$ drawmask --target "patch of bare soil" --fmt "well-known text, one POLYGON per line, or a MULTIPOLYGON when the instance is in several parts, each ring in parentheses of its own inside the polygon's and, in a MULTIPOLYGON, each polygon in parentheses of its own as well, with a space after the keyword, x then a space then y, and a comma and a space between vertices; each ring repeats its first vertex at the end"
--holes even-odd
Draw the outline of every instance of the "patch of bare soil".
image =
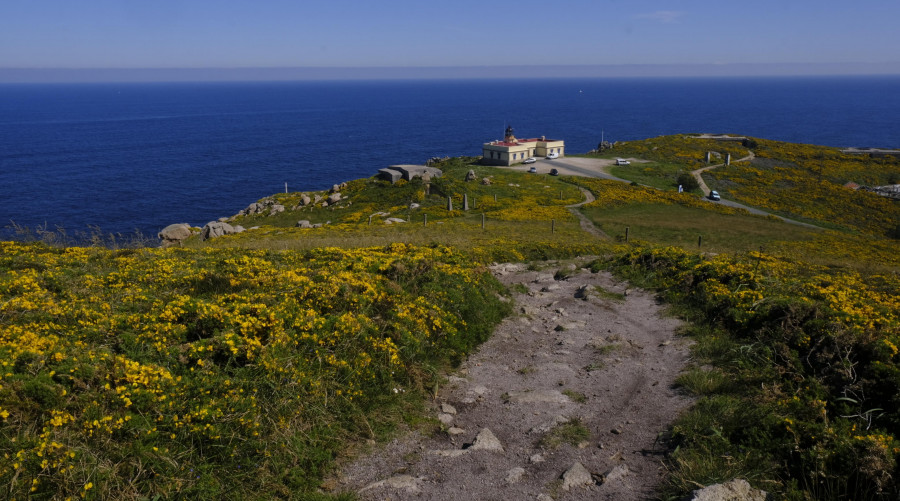
POLYGON ((637 500, 652 498, 654 490, 663 477, 661 432, 690 401, 672 388, 675 377, 685 366, 688 356, 686 341, 675 336, 680 321, 666 316, 652 294, 633 289, 604 272, 595 273, 569 265, 569 278, 555 279, 556 267, 531 272, 522 264, 495 265, 494 272, 506 285, 523 284, 528 292, 515 294, 517 314, 504 321, 492 336, 450 379, 434 401, 434 409, 445 430, 431 437, 413 432, 346 466, 339 477, 339 491, 357 491, 362 499, 484 500, 488 499, 637 500))

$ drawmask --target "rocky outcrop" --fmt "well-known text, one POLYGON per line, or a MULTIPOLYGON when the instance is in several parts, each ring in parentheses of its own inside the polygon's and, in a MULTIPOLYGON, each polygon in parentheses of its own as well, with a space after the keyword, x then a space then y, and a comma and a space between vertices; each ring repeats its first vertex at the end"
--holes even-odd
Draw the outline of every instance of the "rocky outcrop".
POLYGON ((217 221, 208 223, 201 229, 201 240, 205 241, 206 240, 232 234, 239 233, 246 230, 240 226, 233 226, 227 223, 217 221))
POLYGON ((477 178, 476 174, 474 170, 469 170, 466 176, 465 181, 470 182, 468 181, 473 181, 477 178))
POLYGON ((180 245, 182 241, 190 237, 193 233, 191 226, 187 223, 178 223, 167 226, 158 233, 158 237, 161 241, 161 247, 168 247, 176 245, 180 245))
POLYGON ((285 211, 285 207, 283 205, 276 203, 274 199, 268 198, 251 204, 246 208, 237 213, 234 217, 242 216, 263 215, 274 215, 285 211))
POLYGON ((716 484, 694 491, 692 497, 686 498, 692 501, 766 501, 768 494, 764 491, 752 488, 746 480, 742 479, 734 479, 723 484, 716 484))

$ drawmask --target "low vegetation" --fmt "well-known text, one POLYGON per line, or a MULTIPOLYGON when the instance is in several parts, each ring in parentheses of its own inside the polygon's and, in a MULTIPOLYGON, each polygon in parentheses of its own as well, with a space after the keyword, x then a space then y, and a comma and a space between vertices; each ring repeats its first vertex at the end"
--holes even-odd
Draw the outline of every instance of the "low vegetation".
MULTIPOLYGON (((511 309, 485 264, 521 260, 565 280, 572 268, 539 262, 593 254, 592 271, 608 269, 638 286, 654 289, 691 323, 686 334, 694 339, 694 365, 678 379, 681 389, 698 397, 695 406, 673 424, 669 479, 660 496, 676 500, 698 486, 739 477, 784 499, 895 499, 900 497, 900 277, 900 242, 888 236, 900 217, 897 202, 843 187, 843 183, 886 184, 900 170, 894 158, 847 157, 834 149, 754 139, 725 142, 680 135, 617 144, 611 154, 648 160, 619 168, 617 175, 664 190, 596 179, 548 177, 477 165, 462 157, 440 165, 446 174, 427 187, 419 180, 392 184, 374 179, 349 181, 342 203, 241 218, 235 223, 258 229, 205 242, 194 239, 172 249, 65 247, 73 242, 45 230, 38 237, 48 243, 0 242, 0 497, 14 499, 329 498, 319 492, 325 473, 354 443, 385 439, 398 424, 421 421, 425 396, 432 393, 443 369, 460 362, 511 309), (741 159, 753 150, 756 161, 708 170, 706 182, 726 196, 815 224, 803 227, 677 193, 677 176, 705 165, 706 151, 741 159), (613 240, 589 237, 565 206, 582 201, 580 186, 598 198, 580 210, 613 240), (320 228, 294 228, 299 219, 328 224, 320 228), (380 212, 410 221, 387 226, 380 212), (468 169, 476 170, 477 181, 464 182, 468 169)), ((541 445, 550 448, 586 441, 590 431, 575 421, 552 430, 541 445)), ((597 370, 622 339, 607 339, 587 370, 597 370)), ((300 192, 272 196, 289 210, 299 203, 300 192)), ((621 300, 620 294, 597 290, 606 299, 621 300)))

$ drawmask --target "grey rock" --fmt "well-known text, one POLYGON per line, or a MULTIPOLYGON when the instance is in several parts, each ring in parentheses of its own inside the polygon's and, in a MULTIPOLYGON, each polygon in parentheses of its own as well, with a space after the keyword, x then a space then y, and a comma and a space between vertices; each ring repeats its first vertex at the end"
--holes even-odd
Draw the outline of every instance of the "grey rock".
POLYGON ((337 184, 333 185, 330 191, 330 193, 337 193, 340 191, 341 187, 337 184))
POLYGON ((201 229, 201 238, 203 241, 235 233, 234 229, 230 224, 216 221, 208 223, 201 229))
POLYGON ((386 224, 390 224, 405 223, 406 221, 400 218, 392 217, 384 220, 385 225, 386 224))
POLYGON ((541 292, 549 292, 554 291, 560 289, 560 285, 555 283, 551 283, 541 288, 541 292))
POLYGON ((591 288, 587 285, 583 285, 577 289, 576 294, 575 292, 575 297, 584 300, 589 300, 591 293, 591 288))
POLYGON ((486 177, 481 180, 481 184, 484 185, 491 185, 492 183, 490 178, 486 177))
POLYGON ((416 209, 420 208, 420 204, 416 203, 412 203, 409 205, 409 209, 416 209))
POLYGON ((568 491, 574 488, 586 487, 595 483, 589 471, 579 462, 575 462, 562 476, 563 484, 562 486, 563 490, 568 491))
POLYGON ((510 469, 507 473, 506 480, 506 484, 513 484, 517 483, 521 480, 525 473, 525 469, 520 467, 510 469))
POLYGON ((301 228, 312 228, 310 221, 306 220, 301 220, 297 222, 296 227, 301 228))
POLYGON ((545 458, 540 454, 535 454, 529 457, 529 462, 532 464, 536 464, 541 463, 545 461, 545 458))
POLYGON ((551 420, 550 420, 532 428, 529 431, 529 433, 546 433, 558 426, 567 423, 571 420, 567 417, 562 415, 558 415, 551 420))
POLYGON ((494 434, 489 429, 485 428, 479 433, 470 449, 471 450, 483 450, 495 452, 504 452, 503 446, 494 434))
POLYGON ((628 465, 622 464, 613 468, 604 474, 604 483, 614 482, 623 480, 625 476, 627 476, 629 472, 628 465))
POLYGON ((438 416, 438 420, 443 424, 446 426, 450 426, 453 423, 454 419, 453 415, 446 413, 440 413, 438 416))
POLYGON ((446 432, 452 436, 457 436, 465 433, 465 430, 462 429, 457 427, 450 427, 446 432))
POLYGON ((308 195, 306 194, 302 194, 300 200, 299 205, 301 206, 305 206, 309 205, 312 201, 308 195))
POLYGON ((409 475, 399 475, 394 477, 370 484, 359 491, 364 492, 370 490, 380 488, 390 488, 400 490, 404 490, 410 493, 416 494, 420 492, 420 484, 422 479, 417 477, 413 477, 409 475))
POLYGON ((457 410, 451 405, 446 403, 442 403, 441 406, 441 412, 448 414, 454 415, 457 414, 457 410))
POLYGON ((512 391, 507 393, 509 401, 513 403, 522 403, 526 404, 539 403, 570 403, 570 398, 556 390, 536 390, 534 391, 512 391))
POLYGON ((734 479, 723 484, 716 484, 700 489, 693 491, 691 501, 765 501, 767 496, 767 492, 757 489, 753 489, 747 481, 743 479, 734 479))
POLYGON ((469 170, 466 175, 465 181, 472 181, 476 179, 477 178, 476 174, 474 170, 469 170))
POLYGON ((158 238, 162 241, 161 245, 164 247, 177 244, 183 240, 188 238, 192 235, 191 226, 187 223, 178 223, 169 225, 161 230, 158 234, 158 238))
POLYGON ((283 205, 279 204, 273 204, 270 209, 270 211, 269 216, 274 215, 285 211, 285 207, 283 205))
POLYGON ((335 204, 341 200, 342 198, 341 194, 338 192, 334 193, 333 193, 328 197, 327 201, 331 204, 335 204))
POLYGON ((233 225, 234 233, 241 233, 247 230, 242 226, 238 225, 233 225))

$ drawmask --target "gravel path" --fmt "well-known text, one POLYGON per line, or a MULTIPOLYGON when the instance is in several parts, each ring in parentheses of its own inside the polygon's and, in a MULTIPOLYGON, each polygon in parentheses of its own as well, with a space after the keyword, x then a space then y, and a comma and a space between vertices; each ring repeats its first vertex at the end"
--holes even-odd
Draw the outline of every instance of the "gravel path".
POLYGON ((554 279, 558 264, 536 272, 520 264, 495 265, 494 274, 507 285, 523 284, 528 291, 514 295, 517 314, 504 321, 480 350, 469 358, 438 393, 433 404, 435 415, 443 424, 442 431, 432 436, 411 433, 346 466, 338 480, 337 491, 357 491, 362 499, 481 500, 485 499, 636 500, 652 497, 653 490, 663 477, 662 456, 664 449, 658 438, 674 417, 690 403, 671 386, 688 359, 686 342, 674 335, 680 321, 666 316, 652 294, 630 288, 604 272, 594 274, 569 264, 566 280, 554 279))

